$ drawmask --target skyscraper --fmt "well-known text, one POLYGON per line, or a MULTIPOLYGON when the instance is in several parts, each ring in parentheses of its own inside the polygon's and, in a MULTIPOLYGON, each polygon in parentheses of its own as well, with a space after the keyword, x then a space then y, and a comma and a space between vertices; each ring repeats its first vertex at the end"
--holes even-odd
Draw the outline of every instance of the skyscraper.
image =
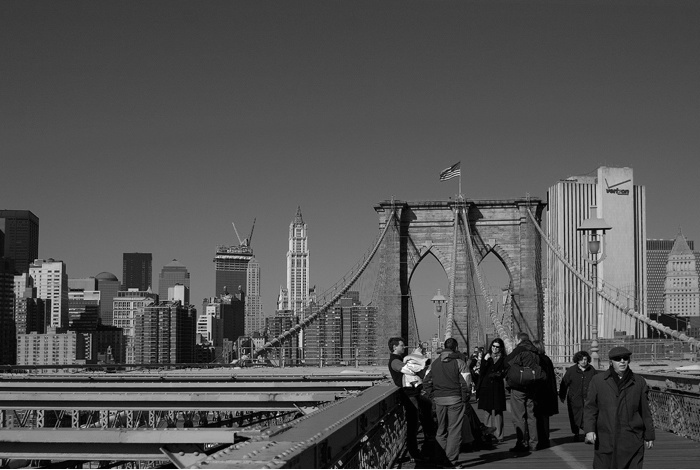
POLYGON ((683 235, 679 233, 669 254, 666 269, 666 274, 664 294, 664 313, 671 316, 700 317, 700 298, 699 277, 696 264, 696 258, 683 235))
POLYGON ((0 219, 4 219, 4 256, 15 261, 15 270, 19 273, 27 273, 30 265, 34 260, 38 258, 39 234, 39 221, 38 217, 28 210, 0 210, 0 219))
POLYGON ((16 327, 14 317, 14 268, 12 260, 0 256, 0 364, 16 364, 16 327))
POLYGON ((152 287, 152 253, 123 253, 123 267, 122 290, 126 291, 131 288, 135 288, 141 291, 146 291, 152 287))
MULTIPOLYGON (((674 245, 675 239, 647 239, 647 296, 646 313, 652 319, 657 321, 659 315, 664 313, 664 294, 666 275, 666 271, 669 255, 674 245)), ((694 251, 694 241, 690 240, 686 240, 690 249, 694 251)), ((696 260, 700 257, 700 253, 694 253, 696 260)), ((700 262, 696 262, 696 266, 700 268, 700 262)))
POLYGON ((49 303, 48 307, 50 311, 50 320, 46 327, 63 328, 68 327, 68 315, 69 311, 68 302, 68 277, 65 262, 49 258, 48 260, 36 259, 33 263, 29 265, 29 274, 33 279, 34 285, 37 290, 37 296, 49 303))
MULTIPOLYGON (((583 236, 577 229, 585 219, 591 217, 593 207, 597 207, 597 216, 603 218, 612 228, 606 235, 605 251, 607 258, 598 265, 598 278, 607 290, 614 289, 630 299, 630 306, 644 316, 646 297, 646 244, 645 187, 633 184, 633 170, 628 168, 599 167, 595 175, 575 176, 558 182, 548 190, 547 230, 549 238, 560 251, 587 279, 591 279, 592 267, 583 260, 589 256, 583 242, 583 236)), ((590 339, 595 314, 592 289, 579 280, 549 249, 547 255, 547 296, 544 322, 545 342, 553 355, 566 357, 572 355, 584 339, 590 339)), ((625 331, 629 336, 646 337, 646 330, 633 319, 607 304, 598 305, 598 337, 613 338, 616 331, 625 331)))
POLYGON ((102 272, 95 276, 97 283, 97 288, 100 292, 100 317, 102 324, 106 326, 113 325, 113 302, 116 297, 120 289, 120 283, 118 279, 114 274, 107 272, 102 272))
POLYGON ((178 301, 165 301, 143 307, 135 313, 134 322, 134 362, 139 364, 154 363, 194 363, 196 311, 192 306, 184 306, 178 301))
POLYGON ((123 329, 123 333, 126 338, 126 363, 134 363, 134 358, 135 318, 137 313, 146 307, 157 303, 157 295, 149 291, 140 291, 136 288, 132 288, 127 291, 119 291, 117 296, 113 302, 113 325, 123 329))
POLYGON ((308 302, 309 278, 309 253, 308 246, 307 227, 303 220, 300 207, 298 207, 296 215, 289 227, 289 246, 287 254, 287 290, 289 307, 303 322, 303 316, 304 308, 308 302))
POLYGON ((245 298, 245 308, 246 312, 245 325, 245 334, 249 336, 256 332, 261 333, 265 327, 260 294, 260 263, 253 257, 249 262, 247 268, 247 286, 245 298))
MULTIPOLYGON (((185 265, 174 258, 171 262, 163 266, 159 275, 159 282, 158 293, 160 301, 174 300, 168 297, 168 289, 178 284, 179 284, 185 287, 185 291, 188 292, 190 288, 190 274, 185 265)), ((183 304, 189 304, 189 295, 186 294, 187 299, 183 304)))

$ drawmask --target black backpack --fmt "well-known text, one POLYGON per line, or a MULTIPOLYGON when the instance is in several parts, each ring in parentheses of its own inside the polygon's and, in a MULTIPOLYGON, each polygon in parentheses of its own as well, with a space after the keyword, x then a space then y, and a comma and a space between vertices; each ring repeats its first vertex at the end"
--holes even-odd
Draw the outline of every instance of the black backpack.
POLYGON ((535 358, 535 361, 527 365, 522 364, 522 353, 519 354, 510 362, 506 377, 509 386, 519 388, 526 387, 535 383, 544 382, 547 378, 547 374, 540 365, 539 355, 531 353, 535 358))

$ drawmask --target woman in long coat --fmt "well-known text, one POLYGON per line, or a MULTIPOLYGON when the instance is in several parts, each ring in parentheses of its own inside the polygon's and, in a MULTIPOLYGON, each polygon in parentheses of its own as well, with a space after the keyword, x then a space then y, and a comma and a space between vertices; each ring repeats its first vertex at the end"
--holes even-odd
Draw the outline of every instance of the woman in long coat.
POLYGON ((550 417, 558 413, 557 392, 556 376, 553 364, 550 358, 546 355, 543 342, 539 340, 535 340, 531 342, 539 350, 539 362, 540 366, 546 374, 546 379, 536 385, 534 409, 539 440, 536 450, 540 450, 550 446, 550 417))
POLYGON ((590 356, 588 352, 584 351, 579 351, 573 357, 574 365, 568 368, 563 377, 561 383, 559 390, 559 397, 562 402, 566 399, 569 418, 570 426, 574 441, 580 441, 580 431, 583 427, 584 417, 584 405, 587 393, 588 387, 592 378, 597 372, 590 364, 590 356))
POLYGON ((481 360, 479 381, 477 385, 477 392, 478 408, 486 411, 485 422, 486 426, 495 427, 494 436, 499 442, 503 440, 503 411, 506 410, 506 402, 504 381, 505 373, 505 358, 506 354, 505 347, 503 340, 499 338, 495 338, 491 343, 488 350, 481 360))

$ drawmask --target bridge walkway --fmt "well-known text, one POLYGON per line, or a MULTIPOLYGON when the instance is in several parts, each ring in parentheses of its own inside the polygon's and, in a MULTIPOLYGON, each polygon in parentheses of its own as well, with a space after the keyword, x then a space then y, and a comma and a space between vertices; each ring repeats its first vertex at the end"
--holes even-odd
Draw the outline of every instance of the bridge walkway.
MULTIPOLYGON (((593 446, 581 442, 573 442, 565 405, 560 404, 560 413, 550 418, 551 438, 551 448, 524 454, 511 453, 507 450, 515 445, 515 432, 510 411, 504 412, 504 442, 492 448, 460 454, 459 468, 476 468, 480 467, 497 469, 516 468, 529 468, 533 469, 554 468, 592 468, 593 456, 593 446)), ((644 468, 667 468, 697 468, 700 461, 700 443, 657 428, 656 439, 653 449, 645 451, 644 468)), ((403 459, 396 467, 406 469, 435 468, 434 463, 411 462, 407 459, 403 459)), ((473 400, 471 404, 481 419, 483 411, 477 409, 473 400)))

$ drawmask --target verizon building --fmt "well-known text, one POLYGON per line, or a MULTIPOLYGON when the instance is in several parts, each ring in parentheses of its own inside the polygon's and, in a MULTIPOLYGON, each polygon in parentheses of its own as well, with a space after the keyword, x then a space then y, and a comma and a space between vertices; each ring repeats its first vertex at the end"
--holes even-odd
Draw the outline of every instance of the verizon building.
MULTIPOLYGON (((632 168, 599 167, 594 175, 574 176, 558 182, 549 188, 547 222, 549 237, 569 261, 590 280, 592 276, 592 266, 583 259, 589 256, 584 241, 584 235, 576 230, 583 221, 591 216, 591 207, 597 207, 597 214, 613 228, 606 233, 605 248, 606 259, 598 265, 599 285, 604 285, 605 292, 620 291, 619 299, 643 315, 646 302, 646 244, 645 187, 635 185, 632 168)), ((579 280, 549 249, 547 255, 547 294, 544 324, 545 342, 553 354, 565 359, 580 347, 582 340, 590 339, 594 318, 594 299, 592 289, 579 280)), ((615 333, 646 337, 646 329, 631 318, 602 300, 599 304, 598 338, 613 338, 615 333)))

